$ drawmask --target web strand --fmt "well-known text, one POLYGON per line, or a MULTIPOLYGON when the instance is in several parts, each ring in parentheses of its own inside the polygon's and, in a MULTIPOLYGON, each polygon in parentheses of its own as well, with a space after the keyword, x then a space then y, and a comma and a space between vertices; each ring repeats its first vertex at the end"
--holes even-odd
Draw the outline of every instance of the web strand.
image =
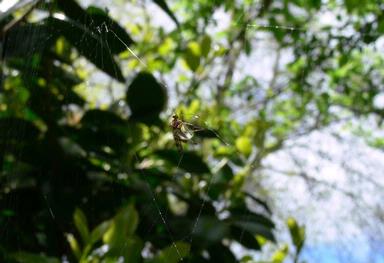
POLYGON ((274 30, 274 29, 278 30, 291 31, 304 31, 308 29, 306 28, 295 27, 285 26, 277 26, 258 24, 247 24, 245 25, 247 28, 260 29, 270 29, 274 30))
MULTIPOLYGON (((143 170, 139 168, 140 172, 145 179, 147 186, 152 198, 152 200, 166 229, 172 241, 172 245, 175 249, 181 261, 183 259, 180 252, 177 247, 173 236, 167 223, 166 218, 161 210, 155 194, 151 188, 147 178, 143 170)), ((193 237, 198 226, 199 221, 203 213, 204 208, 206 204, 209 192, 217 172, 215 172, 209 179, 206 191, 203 191, 203 200, 193 224, 191 232, 188 236, 190 237, 189 241, 190 246, 192 249, 193 237)), ((286 26, 258 25, 254 24, 247 24, 246 28, 263 29, 281 30, 288 31, 304 31, 308 29, 304 28, 301 28, 286 26)), ((104 24, 106 31, 111 33, 115 36, 117 40, 121 42, 133 57, 146 69, 148 68, 144 61, 117 35, 114 31, 110 29, 104 24)), ((212 129, 206 127, 203 129, 210 131, 215 135, 217 139, 221 141, 224 145, 229 146, 231 145, 219 135, 219 133, 212 129)), ((184 154, 182 153, 177 164, 176 170, 180 167, 184 154)), ((244 235, 245 230, 243 229, 240 236, 240 243, 244 235)), ((249 218, 251 211, 250 209, 246 215, 247 220, 249 218)), ((137 162, 140 162, 136 152, 134 153, 137 162)), ((251 167, 256 167, 252 164, 247 164, 251 167)), ((304 75, 302 75, 302 83, 304 80, 304 75)), ((162 83, 160 83, 166 87, 168 86, 162 83)), ((190 256, 189 261, 192 260, 190 256)), ((235 151, 240 154, 237 150, 235 151)))
POLYGON ((114 31, 110 30, 109 31, 126 47, 126 48, 142 65, 146 68, 148 68, 148 66, 136 55, 134 51, 130 48, 129 47, 114 31))
MULTIPOLYGON (((151 189, 150 184, 145 174, 141 168, 139 166, 139 170, 146 182, 146 185, 151 196, 151 198, 165 228, 171 240, 173 246, 178 256, 182 262, 183 258, 177 246, 174 238, 171 231, 161 210, 155 195, 154 191, 151 189)), ((130 52, 143 66, 148 67, 119 37, 112 30, 108 29, 107 25, 104 22, 103 24, 105 28, 106 32, 110 32, 127 48, 130 52)), ((134 155, 137 162, 140 163, 140 160, 136 152, 134 152, 134 155)), ((110 49, 108 45, 108 50, 111 50, 110 49)), ((111 52, 110 55, 112 56, 111 52)), ((116 69, 113 70, 116 71, 116 69)))
MULTIPOLYGON (((169 236, 171 239, 172 245, 175 249, 178 255, 180 260, 183 260, 183 258, 176 244, 175 240, 169 227, 161 210, 158 204, 158 202, 155 194, 151 188, 148 180, 145 174, 142 170, 140 167, 138 168, 144 179, 145 179, 148 190, 150 192, 151 198, 157 210, 169 236)), ((138 157, 136 151, 134 154, 137 162, 139 163, 140 161, 138 157)))

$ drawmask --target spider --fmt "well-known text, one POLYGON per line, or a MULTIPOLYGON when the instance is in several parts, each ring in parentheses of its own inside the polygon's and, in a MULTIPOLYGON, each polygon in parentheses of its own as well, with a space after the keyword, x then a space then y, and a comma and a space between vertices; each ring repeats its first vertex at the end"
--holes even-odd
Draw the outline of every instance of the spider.
POLYGON ((175 141, 177 148, 180 154, 184 153, 183 152, 183 148, 182 143, 186 143, 191 140, 194 134, 193 133, 195 132, 204 130, 204 128, 198 126, 184 121, 179 118, 177 114, 172 115, 172 120, 170 124, 170 125, 172 129, 173 137, 175 141))

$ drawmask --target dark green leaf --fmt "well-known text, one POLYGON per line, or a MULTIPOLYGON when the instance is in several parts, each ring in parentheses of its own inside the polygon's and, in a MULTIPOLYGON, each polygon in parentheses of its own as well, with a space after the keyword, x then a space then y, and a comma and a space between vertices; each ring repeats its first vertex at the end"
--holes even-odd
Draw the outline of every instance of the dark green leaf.
POLYGON ((8 118, 4 118, 0 119, 0 141, 9 142, 13 140, 17 141, 21 143, 23 140, 27 141, 31 141, 36 140, 39 134, 38 128, 32 123, 28 121, 18 118, 10 117, 8 118))
POLYGON ((260 250, 261 247, 257 240, 256 240, 255 236, 251 234, 247 231, 241 228, 233 226, 232 225, 230 229, 231 233, 231 237, 241 244, 247 248, 251 249, 260 250))
POLYGON ((118 126, 126 126, 127 124, 126 122, 117 115, 112 112, 103 110, 95 109, 86 112, 82 118, 81 123, 86 126, 92 127, 103 128, 110 128, 118 126))
POLYGON ((205 35, 201 41, 200 45, 201 49, 201 55, 205 57, 207 57, 211 48, 212 41, 209 35, 205 35))
POLYGON ((267 203, 259 198, 249 193, 244 193, 249 197, 255 202, 259 205, 263 207, 266 211, 268 214, 272 214, 272 212, 267 203))
POLYGON ((92 6, 84 10, 73 0, 58 0, 59 9, 63 10, 66 16, 77 22, 82 24, 90 30, 95 34, 100 36, 100 37, 104 43, 108 48, 113 55, 118 54, 123 51, 127 50, 126 46, 129 46, 134 43, 132 39, 126 31, 116 21, 112 20, 106 12, 99 8, 92 6))
POLYGON ((76 48, 79 53, 85 57, 96 66, 112 77, 113 77, 122 82, 126 81, 118 65, 115 61, 111 53, 109 48, 103 40, 97 35, 85 26, 76 21, 65 19, 59 19, 52 17, 47 19, 48 24, 53 32, 56 36, 62 35, 76 48))
POLYGON ((6 34, 6 38, 4 47, 3 54, 5 58, 12 58, 17 57, 21 58, 30 57, 36 53, 40 53, 44 50, 50 48, 55 38, 50 34, 49 29, 47 25, 35 24, 28 24, 30 25, 14 27, 6 34))
POLYGON ((208 251, 209 251, 210 259, 212 259, 208 262, 214 263, 216 262, 225 263, 235 263, 239 262, 237 260, 230 249, 226 246, 223 245, 219 243, 212 246, 210 247, 208 251))
POLYGON ((202 174, 203 173, 209 173, 210 171, 208 166, 207 165, 200 156, 193 152, 184 152, 182 156, 180 155, 178 151, 174 150, 160 150, 155 152, 156 155, 165 160, 166 160, 176 166, 179 164, 180 168, 192 173, 202 174))
POLYGON ((251 222, 253 221, 239 220, 234 220, 232 224, 235 226, 245 230, 255 236, 258 235, 262 236, 271 241, 275 242, 275 239, 273 234, 271 228, 259 223, 251 222))
POLYGON ((262 224, 269 228, 274 228, 274 223, 271 221, 272 220, 261 214, 256 213, 251 211, 240 208, 238 209, 230 209, 231 215, 232 213, 232 218, 239 220, 248 221, 257 223, 262 224))
POLYGON ((219 242, 229 234, 229 226, 226 222, 222 221, 215 217, 211 216, 200 216, 199 220, 197 222, 194 232, 195 239, 199 241, 196 242, 201 242, 206 245, 211 244, 213 244, 219 242))
POLYGON ((149 122, 154 122, 157 120, 160 113, 164 108, 167 101, 167 97, 165 88, 156 80, 152 74, 145 72, 140 72, 134 79, 128 88, 126 99, 129 106, 131 110, 132 114, 131 118, 136 121, 149 122))

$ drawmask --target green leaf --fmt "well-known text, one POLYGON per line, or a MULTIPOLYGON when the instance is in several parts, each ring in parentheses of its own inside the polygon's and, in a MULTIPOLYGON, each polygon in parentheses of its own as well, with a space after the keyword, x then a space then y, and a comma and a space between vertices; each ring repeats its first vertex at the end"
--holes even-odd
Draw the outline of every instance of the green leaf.
POLYGON ((256 223, 240 221, 236 222, 235 221, 234 225, 242 228, 246 230, 254 235, 259 235, 264 237, 271 241, 275 241, 274 235, 273 234, 270 228, 266 227, 263 225, 256 223))
POLYGON ((6 40, 3 52, 5 58, 30 58, 34 54, 38 54, 50 48, 53 44, 55 39, 50 33, 49 26, 42 24, 31 24, 24 26, 17 26, 11 29, 6 35, 6 40), (20 41, 20 36, 23 36, 23 41, 20 41), (45 45, 41 45, 42 42, 45 45))
POLYGON ((73 235, 71 234, 67 234, 66 237, 69 244, 73 253, 78 261, 81 257, 81 252, 80 247, 77 241, 73 235))
POLYGON ((76 209, 73 216, 74 223, 76 227, 79 232, 84 244, 85 244, 88 242, 89 236, 89 232, 87 220, 85 215, 81 209, 77 208, 76 209))
POLYGON ((112 54, 118 54, 122 52, 127 50, 127 46, 134 44, 133 40, 123 27, 109 17, 108 14, 101 9, 93 6, 86 9, 86 14, 90 22, 88 26, 93 29, 94 32, 101 34, 101 38, 105 41, 109 49, 112 54))
POLYGON ((211 45, 212 41, 209 35, 205 35, 201 41, 200 45, 201 49, 201 54, 203 57, 207 57, 211 48, 211 45))
POLYGON ((109 229, 112 222, 110 221, 106 221, 100 224, 91 232, 89 242, 90 243, 92 244, 100 240, 106 232, 109 229))
POLYGON ((309 2, 314 9, 318 9, 320 8, 322 3, 321 2, 323 1, 319 0, 310 0, 309 2))
POLYGON ((287 225, 289 229, 291 237, 292 243, 295 245, 296 249, 296 253, 299 254, 304 244, 305 238, 305 227, 301 226, 298 225, 296 220, 293 218, 291 217, 287 219, 287 225))
POLYGON ((100 127, 89 127, 85 126, 79 130, 72 130, 72 134, 75 138, 76 141, 83 149, 91 151, 101 151, 104 146, 108 146, 116 152, 125 152, 127 145, 127 137, 124 131, 120 130, 116 126, 111 126, 109 129, 100 127))
POLYGON ((231 219, 233 220, 237 220, 241 221, 250 222, 261 224, 267 227, 272 229, 275 226, 271 219, 261 214, 253 212, 252 211, 241 208, 235 208, 229 210, 232 215, 231 219))
POLYGON ((116 63, 108 46, 100 37, 84 25, 73 20, 65 19, 59 19, 51 17, 46 20, 54 34, 63 36, 76 48, 79 53, 85 57, 96 66, 112 77, 115 78, 121 82, 125 82, 125 79, 118 64, 116 63))
POLYGON ((209 252, 210 258, 213 259, 209 262, 231 263, 237 263, 238 261, 235 257, 230 249, 226 246, 220 243, 215 244, 215 245, 210 247, 209 252))
POLYGON ((362 0, 344 0, 344 3, 348 12, 350 13, 357 9, 358 8, 365 4, 366 1, 362 0))
POLYGON ((66 16, 79 23, 86 27, 87 29, 92 31, 94 34, 99 35, 112 54, 118 54, 128 49, 125 46, 129 46, 134 43, 132 39, 122 26, 120 26, 117 22, 110 18, 108 14, 103 10, 97 7, 91 6, 84 10, 76 1, 70 0, 58 0, 58 5, 60 9, 64 12, 66 16))
POLYGON ((245 136, 240 136, 242 137, 237 138, 235 144, 238 151, 243 154, 247 156, 252 152, 252 142, 250 138, 245 136))
POLYGON ((158 52, 159 54, 164 56, 168 56, 169 52, 171 52, 176 44, 172 38, 169 37, 168 36, 158 48, 158 52))
POLYGON ((124 120, 114 113, 109 111, 97 109, 92 109, 94 110, 88 110, 84 115, 81 120, 82 125, 84 125, 92 127, 105 128, 109 128, 119 126, 126 126, 127 124, 124 120))
POLYGON ((92 231, 90 235, 90 237, 83 251, 82 258, 83 259, 79 261, 85 260, 85 259, 90 251, 91 251, 93 245, 97 242, 102 239, 103 236, 107 231, 110 228, 112 221, 110 220, 106 221, 105 221, 100 224, 94 229, 92 231))
POLYGON ((103 242, 110 245, 111 247, 120 246, 120 244, 123 244, 128 237, 133 236, 138 224, 138 214, 133 205, 129 205, 122 209, 113 219, 108 229, 103 236, 103 242))
POLYGON ((241 228, 233 226, 232 225, 230 229, 231 231, 231 237, 241 244, 245 247, 250 249, 259 250, 261 249, 261 247, 258 241, 254 235, 247 231, 241 228))
POLYGON ((274 242, 275 240, 274 236, 272 232, 272 228, 264 224, 250 221, 246 220, 234 220, 232 223, 233 226, 236 226, 247 231, 253 235, 255 236, 258 235, 262 236, 269 240, 274 242))
POLYGON ((27 141, 32 141, 37 139, 39 134, 39 129, 31 122, 27 121, 23 119, 13 117, 4 118, 0 119, 0 142, 9 142, 14 141, 20 143, 24 140, 27 141), (22 133, 16 131, 21 131, 22 129, 22 133))
POLYGON ((185 50, 184 59, 189 68, 194 72, 197 70, 200 64, 200 58, 201 54, 200 45, 196 42, 190 42, 188 45, 187 49, 185 50))
POLYGON ((146 122, 154 122, 157 120, 160 113, 164 108, 166 104, 167 100, 167 96, 165 88, 156 80, 152 74, 146 72, 142 72, 137 75, 129 86, 126 97, 129 106, 131 110, 132 114, 131 118, 136 121, 146 122))
POLYGON ((227 222, 219 220, 219 219, 213 216, 201 216, 198 221, 195 228, 194 235, 196 240, 203 245, 207 246, 221 241, 224 238, 229 235, 230 230, 227 222))
POLYGON ((109 221, 105 221, 97 226, 96 228, 92 230, 90 237, 87 244, 84 249, 80 259, 79 262, 87 262, 87 257, 89 253, 90 253, 94 244, 100 240, 101 240, 104 235, 108 230, 110 227, 112 223, 112 220, 107 220, 109 221))
POLYGON ((162 159, 166 160, 171 163, 175 166, 179 165, 179 168, 183 169, 189 172, 194 173, 201 174, 206 173, 210 173, 210 169, 209 168, 202 158, 202 157, 193 152, 189 152, 185 151, 182 157, 177 150, 160 150, 153 153, 162 159))
POLYGON ((281 249, 277 250, 272 256, 272 263, 283 263, 287 256, 289 251, 287 245, 284 245, 281 249))
POLYGON ((176 242, 171 245, 160 251, 158 255, 154 258, 145 262, 150 263, 176 263, 182 261, 184 257, 185 257, 189 254, 190 246, 190 245, 184 242, 176 242))
POLYGON ((111 262, 117 262, 119 257, 123 257, 125 262, 137 263, 141 262, 141 252, 144 246, 144 244, 142 240, 137 237, 130 237, 123 240, 125 241, 121 243, 111 247, 110 248, 106 255, 107 258, 113 258, 116 260, 111 262))
POLYGON ((270 208, 266 202, 257 197, 250 193, 245 192, 245 195, 252 199, 255 202, 262 207, 263 207, 266 212, 270 215, 272 214, 272 212, 270 208))
POLYGON ((249 56, 251 54, 252 50, 252 44, 249 38, 246 38, 244 41, 244 50, 246 55, 249 56))
POLYGON ((378 32, 382 34, 383 32, 384 34, 384 17, 381 17, 381 19, 379 19, 377 28, 378 32))

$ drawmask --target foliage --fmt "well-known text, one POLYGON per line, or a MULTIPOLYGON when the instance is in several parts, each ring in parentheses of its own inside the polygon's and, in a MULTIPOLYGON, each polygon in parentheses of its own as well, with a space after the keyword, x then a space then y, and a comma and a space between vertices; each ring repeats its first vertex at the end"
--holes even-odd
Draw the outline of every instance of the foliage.
MULTIPOLYGON (((275 243, 271 210, 260 194, 246 192, 247 177, 261 170, 264 158, 283 147, 286 140, 329 125, 339 120, 342 113, 355 116, 373 115, 380 121, 383 117, 383 110, 375 106, 374 99, 382 90, 378 84, 383 81, 382 57, 373 47, 382 32, 384 21, 382 6, 373 1, 345 1, 340 9, 335 1, 280 1, 205 1, 179 1, 172 10, 165 1, 154 1, 175 23, 174 29, 165 30, 147 23, 131 22, 124 27, 106 11, 93 5, 83 9, 75 0, 55 0, 33 4, 26 13, 23 8, 1 17, 3 57, 0 102, 0 157, 2 168, 0 176, 0 262, 57 262, 64 258, 72 262, 179 262, 183 257, 192 262, 239 262, 231 249, 231 244, 238 243, 246 250, 261 250, 265 239, 275 243), (279 52, 288 51, 293 58, 281 71, 277 66, 270 84, 264 85, 250 75, 236 82, 233 76, 240 56, 252 55, 252 39, 266 32, 277 44, 279 52), (89 99, 77 90, 89 80, 89 67, 79 66, 85 59, 115 83, 127 84, 126 94, 122 101, 115 101, 107 107, 91 108, 89 99), (197 144, 187 144, 184 154, 180 156, 171 138, 167 119, 162 116, 166 111, 167 101, 176 100, 168 94, 176 94, 180 106, 174 110, 185 116, 199 114, 199 124, 207 129, 196 133, 197 144), (322 6, 336 13, 340 27, 322 26, 317 33, 303 27, 310 24, 322 6), (215 35, 206 28, 215 23, 211 15, 217 10, 223 10, 236 22, 215 35), (236 114, 251 113, 251 117, 240 121, 231 113, 238 108, 235 101, 245 101, 247 107, 236 114), (178 83, 169 87, 163 81, 173 74, 178 83), (355 34, 347 35, 343 29, 350 25, 355 34), (208 102, 202 98, 201 93, 213 94, 208 102), (32 10, 44 13, 30 19, 32 10), (280 30, 288 25, 293 30, 280 30), (365 64, 368 56, 375 58, 365 64)), ((304 229, 290 218, 288 224, 297 261, 304 244, 304 229)), ((282 247, 271 259, 277 262, 288 254, 288 248, 282 247)))

